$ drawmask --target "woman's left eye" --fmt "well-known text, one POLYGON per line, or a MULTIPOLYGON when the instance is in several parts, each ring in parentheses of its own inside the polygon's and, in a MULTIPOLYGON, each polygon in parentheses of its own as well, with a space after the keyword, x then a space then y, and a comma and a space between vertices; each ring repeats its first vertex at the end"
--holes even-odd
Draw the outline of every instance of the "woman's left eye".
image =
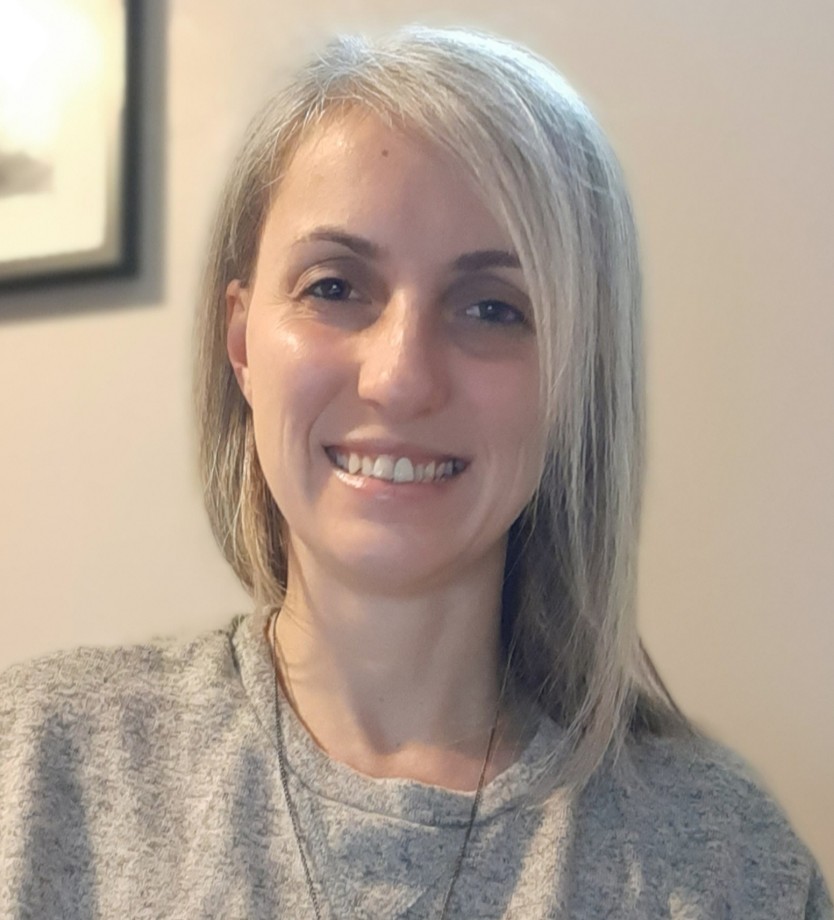
POLYGON ((464 311, 466 316, 492 324, 501 325, 525 324, 526 319, 522 311, 500 300, 482 300, 468 306, 464 311))
POLYGON ((310 285, 303 292, 305 296, 311 296, 320 299, 334 301, 341 301, 350 299, 353 292, 352 286, 346 281, 338 277, 329 277, 321 279, 310 285))

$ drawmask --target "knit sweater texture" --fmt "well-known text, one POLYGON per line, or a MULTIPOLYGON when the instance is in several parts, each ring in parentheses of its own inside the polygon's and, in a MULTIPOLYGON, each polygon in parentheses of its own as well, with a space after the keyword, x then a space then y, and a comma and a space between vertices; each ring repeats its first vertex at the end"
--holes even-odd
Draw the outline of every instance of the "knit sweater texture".
MULTIPOLYGON (((41 920, 200 918, 305 920, 314 914, 278 770, 274 687, 263 613, 255 613, 191 640, 159 640, 133 647, 73 650, 12 667, 0 676, 0 918, 41 920)), ((654 738, 628 744, 628 771, 603 767, 579 797, 558 789, 531 801, 547 759, 560 749, 561 731, 544 716, 519 760, 487 785, 448 914, 454 918, 702 920, 832 920, 832 903, 818 867, 780 809, 747 767, 726 749, 710 742, 654 738)), ((289 783, 323 916, 331 920, 427 920, 437 918, 470 815, 472 796, 404 779, 373 779, 329 758, 315 743, 284 699, 280 701, 289 783)))

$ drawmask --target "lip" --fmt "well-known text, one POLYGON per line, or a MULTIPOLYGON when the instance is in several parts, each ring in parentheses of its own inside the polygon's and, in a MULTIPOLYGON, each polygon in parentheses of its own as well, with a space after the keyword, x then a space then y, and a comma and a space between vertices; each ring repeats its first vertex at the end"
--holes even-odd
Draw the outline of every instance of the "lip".
POLYGON ((386 507, 400 507, 404 504, 408 507, 422 507, 428 499, 446 494, 446 490, 452 487, 457 483, 460 474, 447 478, 430 482, 410 482, 400 483, 359 474, 352 474, 334 465, 331 465, 332 472, 337 479, 351 490, 354 494, 363 499, 381 503, 386 507))

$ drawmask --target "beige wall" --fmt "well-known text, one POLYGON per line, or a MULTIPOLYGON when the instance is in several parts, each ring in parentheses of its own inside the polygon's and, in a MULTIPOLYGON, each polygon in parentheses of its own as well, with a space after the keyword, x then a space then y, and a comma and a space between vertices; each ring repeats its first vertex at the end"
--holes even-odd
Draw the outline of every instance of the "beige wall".
POLYGON ((651 457, 642 563, 642 622, 647 644, 684 708, 756 765, 834 880, 834 469, 834 8, 829 0, 761 0, 508 2, 435 0, 447 13, 436 16, 427 0, 309 0, 302 4, 257 0, 171 0, 166 24, 160 3, 149 3, 150 79, 146 225, 152 230, 144 277, 136 281, 0 296, 0 472, 0 665, 54 648, 88 642, 112 643, 222 624, 248 602, 215 551, 202 511, 193 471, 188 384, 189 336, 195 281, 215 192, 237 136, 263 93, 301 54, 334 29, 387 26, 410 20, 481 25, 527 42, 557 63, 588 99, 615 140, 631 181, 642 230, 647 274, 651 457))

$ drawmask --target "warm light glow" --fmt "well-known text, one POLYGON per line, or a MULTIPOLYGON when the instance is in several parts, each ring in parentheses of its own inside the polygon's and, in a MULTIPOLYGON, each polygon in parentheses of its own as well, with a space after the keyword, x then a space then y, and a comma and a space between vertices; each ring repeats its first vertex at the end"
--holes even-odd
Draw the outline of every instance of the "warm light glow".
POLYGON ((104 61, 101 34, 97 27, 103 17, 102 2, 91 0, 0 0, 0 149, 7 153, 23 150, 34 155, 50 155, 60 134, 62 114, 68 110, 68 104, 79 92, 101 80, 104 61))
POLYGON ((4 261, 31 259, 49 255, 95 251, 103 247, 108 225, 108 192, 118 180, 117 150, 124 78, 124 9, 119 0, 0 0, 0 180, 0 237, 4 261))

